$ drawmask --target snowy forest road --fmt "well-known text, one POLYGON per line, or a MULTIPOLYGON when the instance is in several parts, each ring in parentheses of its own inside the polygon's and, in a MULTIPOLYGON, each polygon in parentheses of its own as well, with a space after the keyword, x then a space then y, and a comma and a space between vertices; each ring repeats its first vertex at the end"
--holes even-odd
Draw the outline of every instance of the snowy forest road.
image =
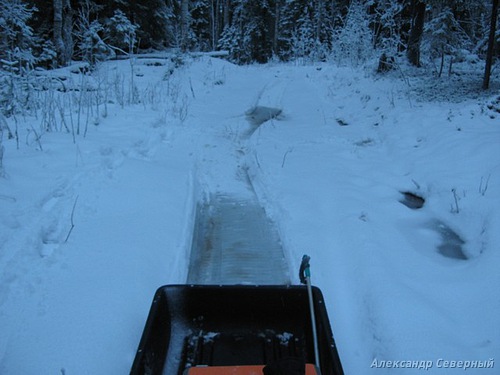
MULTIPOLYGON (((241 142, 245 142, 249 135, 249 131, 243 131, 232 142, 235 149, 229 168, 236 178, 236 183, 219 186, 214 193, 215 187, 205 184, 206 202, 199 202, 197 206, 187 283, 192 284, 231 284, 286 285, 291 283, 287 263, 277 229, 259 202, 251 181, 245 159, 248 147, 241 147, 241 142)), ((270 111, 267 107, 259 122, 264 122, 278 115, 280 110, 270 111)), ((259 125, 247 117, 251 123, 250 135, 259 125)), ((260 107, 255 107, 252 112, 258 112, 260 107)))
MULTIPOLYGON (((204 58, 189 59, 172 73, 166 61, 154 58, 104 62, 87 80, 96 83, 96 91, 42 91, 34 113, 9 120, 11 129, 19 127, 19 140, 3 138, 4 160, 0 188, 0 374, 120 374, 129 373, 155 291, 161 285, 184 284, 200 271, 195 282, 274 283, 298 283, 297 271, 303 253, 311 256, 312 283, 321 288, 345 373, 392 375, 395 368, 381 368, 380 364, 434 361, 433 374, 464 372, 439 368, 437 360, 481 363, 484 368, 468 369, 467 374, 496 374, 492 359, 500 350, 499 302, 500 227, 499 140, 498 115, 489 110, 490 99, 437 102, 427 99, 443 87, 442 96, 459 97, 461 91, 413 77, 411 90, 398 74, 375 75, 370 68, 339 67, 331 63, 236 66, 220 59, 204 58), (250 255, 238 253, 240 265, 252 271, 216 263, 221 256, 230 261, 229 254, 211 250, 206 264, 190 252, 202 240, 200 249, 247 248, 250 255), (278 117, 253 129, 246 118, 257 105, 283 110, 278 117), (400 202, 404 191, 426 199, 421 209, 411 209, 400 202), (444 237, 449 237, 466 258, 443 254, 444 237), (64 124, 84 125, 89 122, 87 135, 66 133, 64 124), (50 118, 58 128, 48 132, 44 128, 50 118), (232 240, 245 237, 246 245, 232 240), (36 140, 34 129, 44 136, 36 140)), ((76 87, 87 77, 64 70, 76 87)), ((416 368, 396 370, 405 375, 416 372, 416 368)))

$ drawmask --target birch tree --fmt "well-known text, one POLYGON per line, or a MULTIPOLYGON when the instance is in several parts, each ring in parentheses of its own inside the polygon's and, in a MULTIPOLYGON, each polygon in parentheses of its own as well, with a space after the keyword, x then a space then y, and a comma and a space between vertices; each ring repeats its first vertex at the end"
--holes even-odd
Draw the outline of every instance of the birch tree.
POLYGON ((57 61, 59 65, 67 65, 71 60, 73 53, 73 40, 72 36, 73 28, 73 12, 70 0, 53 0, 53 41, 57 54, 57 61))

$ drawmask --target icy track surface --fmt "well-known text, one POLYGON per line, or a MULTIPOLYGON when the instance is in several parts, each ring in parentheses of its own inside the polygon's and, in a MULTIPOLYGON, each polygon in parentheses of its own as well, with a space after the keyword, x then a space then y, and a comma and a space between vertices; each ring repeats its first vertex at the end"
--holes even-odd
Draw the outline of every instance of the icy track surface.
MULTIPOLYGON (((203 190, 197 194, 199 201, 196 206, 194 229, 187 283, 194 284, 212 284, 219 285, 230 284, 279 285, 290 284, 289 268, 275 223, 269 218, 255 191, 247 162, 248 154, 252 152, 252 146, 247 140, 263 123, 276 117, 279 113, 268 108, 253 107, 250 116, 247 110, 245 117, 248 124, 236 122, 240 127, 230 138, 226 146, 227 151, 232 151, 225 160, 224 173, 219 169, 220 158, 202 157, 202 174, 198 173, 197 185, 203 190), (227 174, 233 174, 233 179, 227 174)), ((214 140, 215 144, 224 142, 221 140, 214 140)))
POLYGON ((221 285, 228 284, 281 285, 290 284, 287 265, 277 232, 273 224, 266 215, 265 211, 255 200, 219 195, 200 207, 197 213, 196 231, 194 237, 187 283, 192 284, 204 284, 221 285))
MULTIPOLYGON (((266 231, 252 247, 264 253, 278 278, 268 280, 269 267, 261 278, 243 276, 244 270, 224 267, 224 273, 210 272, 211 277, 248 283, 298 283, 297 270, 303 253, 311 255, 312 282, 322 289, 345 374, 418 374, 423 370, 380 366, 388 361, 430 362, 429 374, 463 374, 464 368, 450 368, 450 361, 494 362, 494 368, 468 368, 466 374, 498 374, 500 346, 500 153, 500 121, 488 108, 489 97, 455 103, 421 101, 400 77, 400 73, 379 77, 370 69, 339 68, 331 64, 235 66, 221 60, 200 57, 172 70, 166 59, 141 59, 104 63, 90 77, 60 71, 68 91, 38 91, 55 116, 17 116, 19 140, 2 138, 5 149, 0 177, 0 375, 79 374, 128 374, 156 288, 164 284, 185 283, 197 272, 206 272, 205 259, 191 251, 199 240, 196 217, 233 219, 212 228, 266 231), (401 204, 402 191, 424 198, 425 203, 418 209, 401 204), (45 132, 44 120, 54 121, 62 131, 45 132), (71 123, 82 128, 72 141, 71 123), (60 116, 71 131, 67 134, 60 116)), ((231 265, 245 266, 247 255, 241 252, 231 265)), ((219 249, 240 247, 235 242, 211 245, 219 249)), ((6 119, 11 130, 17 128, 13 119, 6 119)), ((412 78, 412 89, 420 84, 412 78)))

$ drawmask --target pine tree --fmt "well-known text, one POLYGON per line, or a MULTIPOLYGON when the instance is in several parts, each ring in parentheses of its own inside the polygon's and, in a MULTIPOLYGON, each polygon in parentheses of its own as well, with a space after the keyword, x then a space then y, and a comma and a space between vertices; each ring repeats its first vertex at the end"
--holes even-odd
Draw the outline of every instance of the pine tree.
POLYGON ((451 74, 453 59, 458 56, 459 53, 462 48, 466 48, 469 41, 467 36, 456 19, 450 7, 445 7, 429 22, 428 22, 424 30, 426 42, 427 42, 431 58, 435 57, 439 57, 441 61, 438 73, 438 77, 442 76, 445 60, 445 56, 450 56, 449 74, 451 74))
POLYGON ((115 10, 113 17, 111 17, 107 23, 104 31, 105 31, 107 38, 107 43, 112 46, 124 52, 132 53, 137 41, 136 37, 136 33, 138 26, 131 23, 131 22, 121 10, 115 10))
POLYGON ((404 9, 403 2, 396 0, 380 0, 370 2, 370 23, 374 36, 374 47, 380 49, 385 53, 394 54, 402 49, 402 37, 403 21, 402 17, 404 9))
MULTIPOLYGON (((197 29, 197 23, 199 22, 196 18, 196 9, 202 7, 197 5, 199 3, 204 3, 203 7, 207 9, 203 12, 208 12, 208 22, 207 26, 209 30, 208 34, 210 49, 214 50, 217 48, 218 42, 224 29, 229 26, 230 6, 230 0, 197 0, 193 6, 192 17, 194 21, 193 28, 197 29)), ((200 31, 195 31, 196 35, 200 35, 200 31)))
POLYGON ((102 61, 114 56, 114 52, 105 42, 103 38, 103 33, 104 27, 102 23, 98 18, 98 12, 104 8, 89 0, 83 1, 78 11, 75 33, 77 41, 78 53, 78 57, 87 62, 93 65, 99 61, 102 61))
POLYGON ((211 11, 209 2, 205 0, 196 0, 191 2, 190 17, 191 21, 190 26, 191 35, 190 47, 199 50, 205 51, 213 49, 213 38, 211 34, 215 32, 211 26, 211 11))
POLYGON ((34 58, 30 50, 34 43, 34 34, 33 29, 29 26, 28 22, 36 9, 28 7, 25 3, 20 0, 5 0, 0 3, 0 58, 4 60, 18 62, 19 64, 26 63, 33 64, 34 58))
POLYGON ((312 7, 310 3, 305 3, 299 0, 285 0, 282 7, 278 24, 279 35, 277 42, 278 56, 283 59, 287 60, 291 58, 302 57, 309 48, 310 43, 314 38, 311 19, 312 7))
POLYGON ((23 109, 29 98, 27 89, 27 77, 29 72, 34 67, 36 60, 32 52, 32 47, 35 42, 34 30, 27 24, 36 9, 30 8, 20 0, 10 0, 0 3, 0 109, 5 116, 9 116, 23 109))
POLYGON ((245 64, 255 61, 261 63, 267 62, 272 56, 274 17, 274 4, 268 0, 264 0, 253 2, 249 2, 242 0, 236 1, 232 13, 232 17, 230 25, 225 28, 218 43, 218 47, 229 51, 231 59, 236 62, 245 64))
POLYGON ((367 4, 361 0, 355 0, 350 3, 349 9, 344 21, 343 27, 335 32, 334 42, 332 47, 334 55, 338 62, 343 62, 348 61, 351 65, 356 66, 363 63, 373 55, 373 33, 369 26, 369 19, 367 11, 367 4))
POLYGON ((163 10, 158 15, 163 20, 165 27, 164 45, 167 47, 174 47, 179 48, 181 43, 180 22, 179 16, 180 12, 179 2, 172 0, 167 0, 165 7, 160 8, 163 10))
POLYGON ((298 19, 292 32, 291 43, 291 50, 294 58, 304 57, 308 57, 313 55, 316 48, 317 39, 316 38, 316 31, 313 20, 313 16, 314 16, 312 7, 304 6, 303 8, 303 12, 298 19))
POLYGON ((136 34, 140 49, 146 49, 152 48, 157 49, 161 49, 174 46, 176 43, 175 29, 178 22, 173 15, 177 1, 173 0, 136 0, 132 1, 120 0, 114 0, 115 4, 106 6, 105 9, 108 18, 112 17, 114 12, 117 8, 123 12, 128 20, 137 27, 136 34))

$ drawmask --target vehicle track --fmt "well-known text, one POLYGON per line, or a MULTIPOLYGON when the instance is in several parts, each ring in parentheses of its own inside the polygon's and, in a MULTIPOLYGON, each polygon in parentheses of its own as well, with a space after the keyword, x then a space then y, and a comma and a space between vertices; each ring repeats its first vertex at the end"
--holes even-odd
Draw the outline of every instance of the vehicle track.
POLYGON ((190 263, 187 282, 191 284, 290 284, 290 279, 286 261, 278 233, 274 225, 256 199, 242 198, 234 196, 214 195, 209 201, 198 206, 190 263))
POLYGON ((221 142, 230 142, 229 148, 234 150, 230 156, 210 152, 218 147, 205 147, 205 153, 202 157, 204 171, 209 170, 213 180, 200 183, 207 193, 204 200, 198 202, 196 213, 187 282, 191 284, 234 284, 277 285, 290 284, 290 277, 286 260, 277 228, 268 216, 260 203, 251 181, 245 160, 248 150, 246 139, 252 134, 243 129, 236 138, 219 137, 213 140, 213 144, 217 145, 221 142))

